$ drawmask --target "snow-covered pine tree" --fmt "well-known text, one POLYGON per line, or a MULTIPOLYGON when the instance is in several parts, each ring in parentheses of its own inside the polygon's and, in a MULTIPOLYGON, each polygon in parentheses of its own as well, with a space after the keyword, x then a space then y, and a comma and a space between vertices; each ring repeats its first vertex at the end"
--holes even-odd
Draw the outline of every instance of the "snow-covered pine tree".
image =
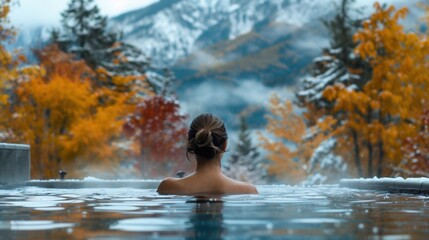
MULTIPOLYGON (((296 94, 299 106, 307 108, 307 121, 310 125, 314 125, 323 118, 330 115, 336 119, 340 120, 345 117, 338 113, 333 113, 332 110, 335 105, 335 101, 330 101, 324 97, 325 90, 333 86, 341 85, 349 91, 361 92, 364 85, 370 79, 371 73, 371 69, 369 63, 355 56, 354 51, 357 44, 353 39, 353 36, 361 25, 362 20, 351 17, 351 6, 355 0, 340 0, 340 4, 337 7, 337 13, 333 19, 322 21, 330 34, 330 47, 322 50, 322 55, 314 59, 313 64, 310 68, 309 76, 304 77, 296 94)), ((324 142, 319 148, 324 150, 325 154, 329 158, 317 156, 318 151, 315 151, 312 158, 310 169, 314 170, 311 174, 314 176, 321 174, 336 178, 329 172, 334 169, 343 171, 334 164, 329 167, 326 163, 335 163, 339 161, 323 161, 327 159, 339 159, 334 153, 334 144, 329 148, 321 146, 331 141, 337 141, 332 138, 324 142)), ((359 152, 357 137, 353 140, 355 152, 359 152)), ((354 154, 356 162, 360 163, 359 154, 354 154)), ((356 130, 351 130, 353 136, 357 136, 356 130)), ((333 180, 326 177, 320 182, 333 180)), ((358 170, 362 166, 357 166, 358 170)))
POLYGON ((347 164, 341 156, 335 154, 333 151, 338 141, 335 138, 331 137, 322 142, 314 151, 308 165, 308 172, 310 173, 306 181, 302 182, 305 184, 309 184, 336 183, 342 178, 346 177, 347 173, 347 164))
POLYGON ((351 90, 359 91, 368 79, 371 73, 368 63, 356 57, 353 52, 356 44, 353 40, 353 36, 360 25, 362 20, 358 19, 353 19, 350 14, 351 10, 351 5, 355 0, 341 0, 340 4, 337 8, 337 13, 332 20, 325 20, 323 22, 329 33, 331 39, 329 48, 323 50, 321 56, 317 57, 313 60, 313 64, 310 68, 309 75, 301 79, 300 87, 296 94, 299 103, 302 106, 314 105, 316 108, 323 109, 332 107, 330 103, 323 98, 323 93, 326 88, 335 84, 342 84, 351 90))
POLYGON ((95 68, 102 65, 103 61, 112 59, 111 52, 109 50, 117 40, 117 35, 107 31, 107 17, 101 15, 98 7, 93 2, 93 0, 71 0, 66 10, 61 13, 63 32, 64 36, 58 39, 59 41, 59 45, 64 52, 72 53, 77 57, 85 60, 90 67, 95 68), (104 60, 103 57, 107 57, 104 60))
POLYGON ((240 116, 240 126, 238 138, 238 142, 235 147, 230 157, 223 166, 225 174, 230 177, 234 179, 256 183, 260 184, 265 182, 267 176, 267 172, 265 164, 265 160, 261 156, 256 146, 252 145, 251 135, 248 125, 244 116, 240 116))
POLYGON ((117 33, 109 30, 108 27, 107 17, 101 15, 99 9, 93 0, 71 0, 67 8, 62 14, 62 32, 53 31, 51 39, 65 52, 74 54, 77 58, 82 59, 94 70, 98 70, 103 69, 102 73, 107 76, 99 79, 96 83, 101 86, 104 86, 116 91, 130 91, 132 88, 143 89, 145 85, 153 92, 158 94, 165 90, 165 84, 171 84, 166 81, 172 79, 162 78, 162 80, 149 78, 146 74, 148 71, 157 72, 157 69, 153 68, 150 63, 150 59, 138 48, 123 41, 121 33, 117 33), (116 76, 127 77, 133 79, 133 84, 126 83, 118 86, 118 79, 114 80, 116 76))

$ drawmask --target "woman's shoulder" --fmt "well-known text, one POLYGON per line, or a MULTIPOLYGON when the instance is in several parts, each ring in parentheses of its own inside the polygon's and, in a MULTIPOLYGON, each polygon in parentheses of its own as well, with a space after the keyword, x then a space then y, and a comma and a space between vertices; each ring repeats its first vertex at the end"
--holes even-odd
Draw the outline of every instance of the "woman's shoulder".
POLYGON ((162 181, 158 187, 157 192, 160 194, 177 194, 177 192, 179 189, 180 185, 179 181, 181 180, 177 178, 168 177, 162 181))
POLYGON ((256 188, 253 184, 245 182, 239 181, 229 178, 227 178, 230 186, 230 191, 234 193, 243 194, 258 194, 258 192, 256 188))

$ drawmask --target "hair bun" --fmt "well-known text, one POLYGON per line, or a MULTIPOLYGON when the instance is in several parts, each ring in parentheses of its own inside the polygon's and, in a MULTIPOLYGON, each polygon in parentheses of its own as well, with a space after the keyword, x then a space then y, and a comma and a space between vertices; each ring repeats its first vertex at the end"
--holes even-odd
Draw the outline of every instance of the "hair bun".
POLYGON ((199 130, 198 130, 195 136, 196 144, 199 148, 206 147, 208 147, 212 145, 212 139, 213 141, 211 130, 209 129, 204 128, 199 130))

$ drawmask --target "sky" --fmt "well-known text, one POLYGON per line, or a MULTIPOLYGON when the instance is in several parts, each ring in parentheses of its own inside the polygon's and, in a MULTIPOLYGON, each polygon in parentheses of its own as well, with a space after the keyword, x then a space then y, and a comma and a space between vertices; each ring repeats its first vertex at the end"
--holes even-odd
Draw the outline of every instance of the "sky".
MULTIPOLYGON (((10 18, 14 26, 21 28, 40 26, 40 25, 49 26, 55 26, 60 24, 60 13, 66 8, 68 3, 71 0, 12 0, 16 3, 12 8, 10 18)), ((118 15, 125 12, 147 6, 160 0, 94 0, 100 9, 102 14, 111 17, 118 15)), ((376 0, 357 0, 356 5, 370 5, 376 0)), ((408 2, 405 0, 389 0, 386 2, 399 3, 408 2)))
MULTIPOLYGON (((42 25, 49 26, 49 25, 54 26, 60 24, 60 13, 67 7, 69 0, 13 0, 16 2, 12 7, 10 18, 15 27, 30 27, 42 25)), ((112 17, 128 11, 144 7, 159 0, 94 0, 100 9, 102 15, 106 15, 112 17)))

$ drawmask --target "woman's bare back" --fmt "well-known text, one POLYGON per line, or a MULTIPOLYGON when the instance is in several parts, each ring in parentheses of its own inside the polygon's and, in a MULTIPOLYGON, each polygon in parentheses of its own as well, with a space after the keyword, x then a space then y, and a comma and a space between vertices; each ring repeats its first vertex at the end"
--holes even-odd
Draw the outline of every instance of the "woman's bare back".
POLYGON ((210 194, 257 194, 258 192, 254 186, 250 184, 242 182, 237 181, 226 177, 222 174, 197 174, 195 173, 187 177, 181 179, 175 178, 168 178, 161 182, 157 190, 159 194, 189 195, 210 194))
POLYGON ((195 156, 197 164, 195 172, 184 178, 168 178, 162 181, 157 190, 159 194, 191 195, 236 194, 257 194, 258 192, 254 186, 250 184, 233 180, 224 176, 222 173, 221 161, 223 154, 226 150, 228 137, 224 123, 220 118, 212 114, 207 113, 197 116, 192 122, 188 133, 187 146, 187 154, 191 154, 195 156))

